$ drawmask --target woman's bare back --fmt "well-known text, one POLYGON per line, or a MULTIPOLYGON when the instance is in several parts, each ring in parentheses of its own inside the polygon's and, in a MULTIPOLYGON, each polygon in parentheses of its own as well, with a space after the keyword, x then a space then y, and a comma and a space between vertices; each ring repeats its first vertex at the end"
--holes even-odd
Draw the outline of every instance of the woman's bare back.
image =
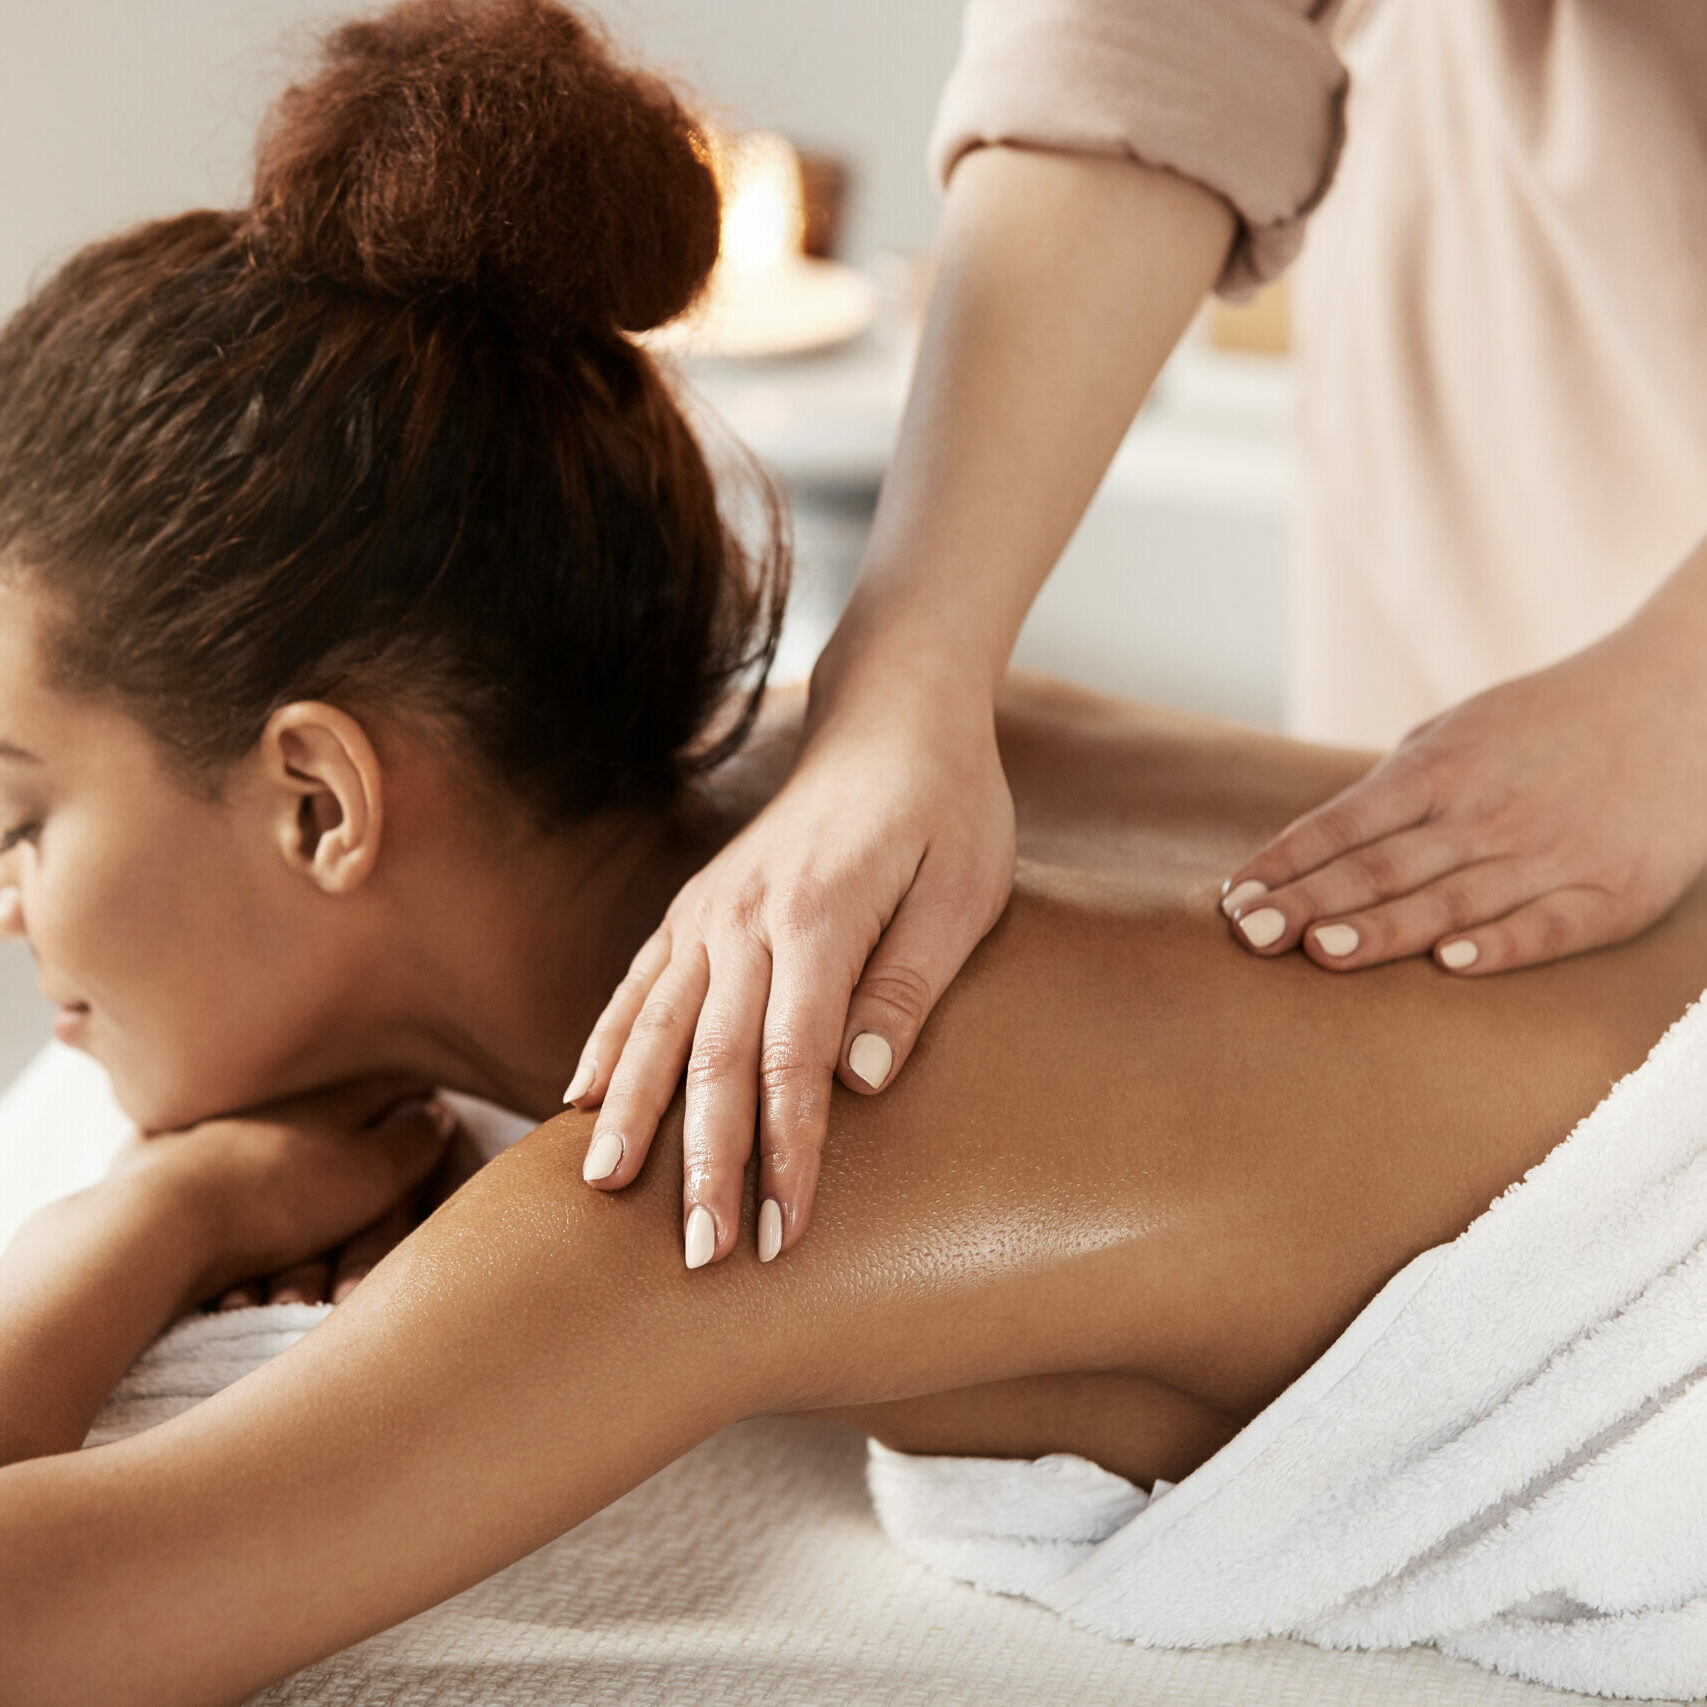
MULTIPOLYGON (((1016 1380, 841 1414, 895 1446, 1014 1455, 1074 1449, 1141 1480, 1187 1472, 1308 1365, 1410 1256, 1457 1233, 1572 1128, 1707 983, 1707 894, 1698 886, 1670 918, 1633 944, 1532 972, 1479 981, 1450 978, 1423 961, 1336 977, 1298 957, 1260 962, 1235 947, 1215 906, 1221 876, 1261 839, 1359 774, 1368 760, 1157 713, 1043 683, 1017 683, 1001 731, 1019 813, 1021 868, 1011 909, 944 1001, 901 1083, 874 1103, 848 1098, 833 1124, 831 1169, 883 1129, 908 1135, 884 1169, 902 1193, 929 1196, 923 1179, 902 1185, 911 1161, 947 1144, 985 1225, 1004 1224, 1058 1272, 1059 1334, 1037 1347, 1047 1362, 1016 1380), (1057 1205, 1054 1230, 1038 1215, 1040 1197, 1057 1205)), ((848 1191, 826 1179, 823 1214, 862 1221, 876 1182, 848 1191)))

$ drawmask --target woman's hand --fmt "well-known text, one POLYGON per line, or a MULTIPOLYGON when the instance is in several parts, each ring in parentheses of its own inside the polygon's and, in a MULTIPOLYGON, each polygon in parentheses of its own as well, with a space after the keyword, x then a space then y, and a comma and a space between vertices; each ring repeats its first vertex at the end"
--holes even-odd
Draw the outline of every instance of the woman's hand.
POLYGON ((227 1291, 216 1301, 219 1311, 282 1303, 343 1303, 379 1262, 481 1167, 484 1161, 465 1128, 457 1125, 435 1170, 422 1185, 406 1193, 378 1220, 331 1250, 270 1276, 261 1275, 227 1291))
POLYGON ((393 1079, 363 1081, 234 1117, 210 1120, 182 1131, 137 1137, 119 1154, 110 1173, 113 1178, 140 1178, 191 1206, 198 1235, 196 1298, 214 1297, 254 1275, 278 1275, 300 1264, 311 1264, 347 1239, 375 1246, 388 1236, 393 1215, 411 1216, 420 1188, 444 1157, 456 1118, 417 1087, 393 1079))
MULTIPOLYGON (((855 1091, 876 1092, 898 1075, 938 998, 1006 905, 1014 869, 1014 813, 996 747, 991 690, 922 682, 923 672, 901 672, 831 694, 832 709, 812 717, 794 773, 764 811, 681 891, 591 1032, 566 1100, 603 1107, 584 1164, 588 1181, 611 1190, 634 1180, 686 1067, 684 1233, 689 1267, 728 1255, 739 1235, 744 1171, 757 1133, 760 1151, 758 1250, 767 1262, 798 1239, 810 1217, 834 1076, 855 1091)), ((822 669, 813 696, 825 699, 822 669)))
POLYGON ((1707 626, 1697 620, 1687 574, 1681 574, 1636 622, 1557 666, 1495 687, 1416 729, 1364 779, 1295 823, 1227 881, 1222 905, 1247 946, 1264 955, 1279 954, 1302 942, 1307 956, 1328 969, 1354 969, 1428 951, 1447 970, 1472 976, 1532 965, 1631 937, 1663 915, 1707 864, 1707 626))

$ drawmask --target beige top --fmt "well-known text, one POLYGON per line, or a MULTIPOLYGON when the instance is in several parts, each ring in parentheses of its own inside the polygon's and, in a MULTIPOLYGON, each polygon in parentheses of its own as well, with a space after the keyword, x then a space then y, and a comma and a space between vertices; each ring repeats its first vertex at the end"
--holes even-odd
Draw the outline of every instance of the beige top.
POLYGON ((1131 155, 1190 175, 1227 197, 1242 224, 1221 288, 1240 290, 1283 267, 1329 180, 1335 187, 1313 218, 1298 290, 1303 472, 1293 610, 1291 722, 1301 734, 1377 744, 1481 687, 1570 653, 1623 620, 1707 533, 1707 0, 1374 0, 1355 30, 1289 0, 971 0, 963 55, 945 92, 932 151, 940 173, 968 148, 995 141, 1131 155))

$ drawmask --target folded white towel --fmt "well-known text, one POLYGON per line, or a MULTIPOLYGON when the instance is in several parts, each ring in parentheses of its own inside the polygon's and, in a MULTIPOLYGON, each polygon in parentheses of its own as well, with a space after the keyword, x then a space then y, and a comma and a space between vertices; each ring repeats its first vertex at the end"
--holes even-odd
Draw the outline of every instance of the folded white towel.
POLYGON ((1407 1264, 1312 1368, 1209 1462, 1160 1499, 1069 1455, 1028 1462, 918 1458, 873 1447, 868 1476, 880 1518, 896 1542, 921 1561, 993 1590, 1030 1595, 1089 1628, 1156 1646, 1199 1646, 1289 1633, 1329 1647, 1382 1648, 1421 1643, 1524 1677, 1605 1696, 1707 1695, 1707 1007, 1697 1004, 1573 1134, 1459 1237, 1407 1264))

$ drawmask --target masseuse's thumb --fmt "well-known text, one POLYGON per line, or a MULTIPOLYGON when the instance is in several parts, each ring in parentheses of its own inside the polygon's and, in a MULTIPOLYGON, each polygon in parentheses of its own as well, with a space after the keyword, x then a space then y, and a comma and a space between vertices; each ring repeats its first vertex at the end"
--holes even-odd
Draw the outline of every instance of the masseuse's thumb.
POLYGON ((1006 885, 992 907, 987 896, 970 897, 964 890, 937 892, 923 867, 870 956, 851 996, 838 1073, 844 1086, 867 1093, 885 1089, 901 1071, 937 1002, 1006 903, 1006 885))

